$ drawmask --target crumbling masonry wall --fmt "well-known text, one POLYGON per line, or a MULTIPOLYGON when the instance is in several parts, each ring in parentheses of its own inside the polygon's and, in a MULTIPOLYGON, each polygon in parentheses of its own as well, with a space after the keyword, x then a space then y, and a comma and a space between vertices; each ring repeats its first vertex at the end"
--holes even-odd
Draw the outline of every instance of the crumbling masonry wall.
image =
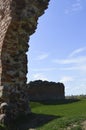
POLYGON ((18 115, 18 113, 24 112, 25 113, 30 113, 30 111, 28 103, 28 97, 26 84, 27 64, 27 58, 26 53, 28 50, 29 45, 28 47, 29 36, 33 34, 35 31, 37 27, 37 21, 40 15, 41 16, 43 14, 45 9, 47 9, 48 4, 49 0, 0 0, 0 104, 4 104, 2 103, 5 102, 12 108, 10 112, 10 114, 14 116, 13 114, 18 115))
POLYGON ((35 80, 37 81, 32 81, 28 84, 29 88, 28 91, 29 95, 29 99, 32 101, 39 101, 50 100, 54 100, 65 99, 65 87, 63 83, 49 82, 49 81, 35 80))

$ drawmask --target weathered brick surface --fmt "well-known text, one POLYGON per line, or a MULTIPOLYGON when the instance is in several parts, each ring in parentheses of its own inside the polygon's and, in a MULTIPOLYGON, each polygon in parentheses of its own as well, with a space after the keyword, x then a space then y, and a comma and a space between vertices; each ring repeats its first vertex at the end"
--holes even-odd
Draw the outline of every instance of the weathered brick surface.
POLYGON ((15 113, 15 115, 16 115, 21 112, 27 113, 31 111, 30 110, 28 104, 28 97, 26 85, 26 81, 27 65, 27 60, 26 53, 28 49, 28 46, 29 36, 32 35, 37 27, 37 23, 38 17, 42 15, 47 7, 49 0, 0 0, 0 100, 2 105, 3 101, 8 103, 11 107, 12 106, 11 114, 15 113))
POLYGON ((53 100, 64 99, 65 97, 65 87, 63 83, 59 83, 44 81, 39 80, 31 82, 28 84, 29 90, 28 88, 29 98, 30 100, 35 101, 49 100, 53 100))

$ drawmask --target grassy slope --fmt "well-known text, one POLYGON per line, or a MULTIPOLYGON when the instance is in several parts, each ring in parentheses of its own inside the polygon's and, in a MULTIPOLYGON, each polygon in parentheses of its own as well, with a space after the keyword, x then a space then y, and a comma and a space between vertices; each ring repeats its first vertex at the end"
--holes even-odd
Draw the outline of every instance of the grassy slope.
MULTIPOLYGON (((40 103, 36 102, 32 102, 30 103, 32 111, 32 114, 27 117, 25 117, 19 118, 16 125, 12 126, 10 130, 30 130, 30 128, 32 128, 36 130, 67 130, 68 126, 69 128, 70 126, 71 130, 83 130, 80 126, 80 122, 84 121, 85 119, 86 121, 86 99, 81 99, 79 100, 68 100, 62 101, 56 102, 58 101, 46 102, 42 102, 40 103), (77 124, 79 125, 76 125, 77 124), (67 129, 64 129, 65 128, 67 129)), ((4 129, 4 127, 0 127, 0 130, 8 130, 6 129, 8 128, 4 129)))
MULTIPOLYGON (((57 103, 59 102, 47 103, 35 103, 37 102, 33 103, 32 101, 31 105, 32 111, 33 112, 37 114, 41 114, 39 115, 43 114, 48 116, 52 115, 56 117, 56 118, 47 123, 44 124, 38 128, 36 129, 39 130, 59 130, 61 127, 62 129, 76 123, 80 124, 80 121, 82 121, 86 119, 86 99, 82 99, 79 101, 74 102, 68 101, 64 103, 63 102, 61 103, 62 102, 57 103)), ((79 130, 78 128, 75 130, 79 130)), ((46 118, 45 119, 46 121, 46 118)))

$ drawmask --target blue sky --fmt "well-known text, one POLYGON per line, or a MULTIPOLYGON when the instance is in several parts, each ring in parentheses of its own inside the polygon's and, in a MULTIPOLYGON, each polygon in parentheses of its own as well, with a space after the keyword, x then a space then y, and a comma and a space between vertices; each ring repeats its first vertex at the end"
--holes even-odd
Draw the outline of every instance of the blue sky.
POLYGON ((30 38, 29 46, 30 44, 30 46, 28 54, 27 52, 28 58, 28 75, 27 73, 28 82, 31 81, 41 79, 41 80, 45 80, 59 82, 63 82, 65 86, 65 94, 68 95, 73 95, 86 94, 86 0, 58 0, 60 1, 55 0, 51 0, 49 7, 45 12, 45 14, 39 18, 38 25, 38 27, 36 31, 30 38))

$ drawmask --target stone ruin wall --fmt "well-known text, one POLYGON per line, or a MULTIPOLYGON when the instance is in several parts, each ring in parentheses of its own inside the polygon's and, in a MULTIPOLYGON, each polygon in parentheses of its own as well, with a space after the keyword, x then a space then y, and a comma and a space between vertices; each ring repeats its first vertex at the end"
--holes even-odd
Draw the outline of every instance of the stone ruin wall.
POLYGON ((47 9, 48 4, 49 0, 0 0, 0 104, 4 104, 2 103, 5 102, 12 108, 10 113, 11 115, 15 113, 16 116, 19 112, 29 113, 30 111, 28 104, 28 97, 26 84, 27 64, 27 58, 26 53, 28 50, 28 43, 30 35, 32 35, 35 31, 37 27, 37 21, 40 15, 41 16, 43 14, 45 9, 47 9))
POLYGON ((40 80, 31 82, 28 84, 29 88, 28 92, 29 94, 29 99, 32 101, 36 101, 49 100, 53 100, 64 99, 65 97, 65 87, 63 83, 59 83, 44 81, 43 81, 40 80))

